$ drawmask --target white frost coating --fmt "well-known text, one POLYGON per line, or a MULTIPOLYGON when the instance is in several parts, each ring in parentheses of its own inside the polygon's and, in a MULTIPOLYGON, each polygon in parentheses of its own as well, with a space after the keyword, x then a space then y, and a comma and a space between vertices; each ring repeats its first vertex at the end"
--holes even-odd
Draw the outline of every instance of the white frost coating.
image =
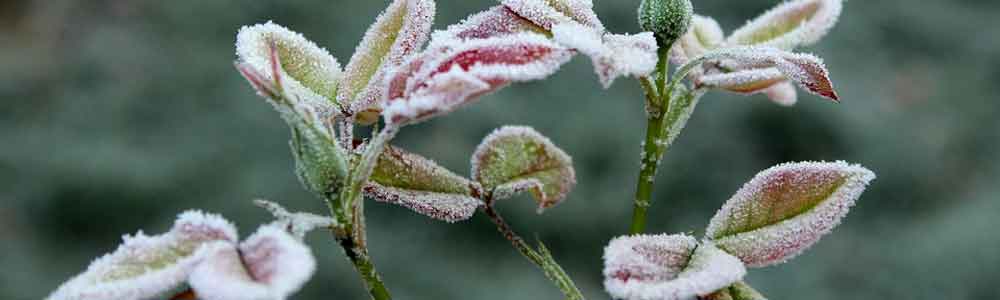
POLYGON ((758 69, 750 69, 718 74, 704 75, 699 78, 698 83, 701 86, 716 88, 720 88, 735 92, 749 94, 762 92, 766 89, 780 82, 784 82, 786 78, 784 74, 776 68, 762 68, 758 69))
POLYGON ((797 93, 795 85, 788 81, 784 81, 767 88, 763 92, 770 100, 775 103, 782 106, 794 106, 797 102, 797 93))
POLYGON ((492 38, 467 40, 453 39, 434 41, 427 51, 413 59, 393 74, 388 81, 387 94, 390 98, 382 114, 388 122, 399 123, 418 122, 442 114, 450 112, 484 94, 502 87, 508 83, 542 79, 550 75, 571 58, 571 51, 549 40, 543 35, 535 33, 519 33, 492 38))
POLYGON ((796 0, 782 3, 738 29, 728 38, 727 43, 731 45, 748 45, 774 47, 781 49, 790 50, 796 47, 815 43, 825 35, 836 24, 843 7, 843 0, 796 0))
POLYGON ((716 21, 710 17, 698 15, 693 15, 691 23, 687 33, 675 42, 670 49, 670 59, 672 64, 679 65, 683 65, 692 59, 702 55, 707 52, 722 46, 725 41, 724 32, 716 21))
POLYGON ((536 212, 541 213, 546 209, 553 207, 564 201, 576 183, 575 171, 572 165, 572 158, 549 139, 532 128, 524 126, 505 126, 491 132, 477 147, 471 158, 471 175, 486 189, 492 189, 494 201, 510 197, 514 193, 531 190, 539 205, 536 212), (513 144, 517 139, 542 147, 538 149, 515 149, 521 153, 505 153, 503 146, 513 144), (556 177, 540 177, 540 173, 547 171, 557 171, 556 177), (526 169, 504 169, 504 164, 509 164, 526 169), (558 190, 548 190, 552 184, 558 190), (516 161, 521 158, 525 161, 516 161))
POLYGON ((839 162, 807 162, 782 164, 761 172, 739 190, 713 217, 706 231, 706 238, 711 239, 721 248, 738 257, 750 267, 761 267, 781 263, 796 256, 811 246, 840 223, 870 182, 877 176, 865 167, 839 162), (757 220, 759 224, 752 224, 753 217, 778 212, 798 212, 798 214, 781 220, 757 220), (800 196, 827 196, 814 203, 816 199, 801 199, 800 196), (748 228, 741 224, 759 225, 748 228), (832 189, 828 196, 825 189, 832 189))
POLYGON ((595 29, 602 32, 605 30, 603 25, 593 10, 593 4, 591 0, 500 0, 502 4, 521 16, 550 31, 555 25, 573 22, 581 24, 595 29))
POLYGON ((709 294, 741 279, 746 274, 746 269, 738 259, 720 250, 710 243, 699 245, 693 237, 681 234, 676 235, 641 235, 620 237, 612 240, 605 249, 604 260, 605 289, 614 297, 629 300, 686 300, 709 294))
POLYGON ((322 48, 298 33, 271 22, 242 27, 237 34, 236 45, 236 53, 241 63, 246 63, 268 80, 273 82, 276 78, 271 66, 272 60, 271 51, 272 45, 277 47, 280 61, 279 76, 284 93, 297 112, 307 111, 323 115, 316 118, 336 114, 340 111, 332 103, 336 96, 336 87, 341 78, 341 67, 335 58, 322 48))
MULTIPOLYGON (((829 72, 820 58, 807 54, 793 53, 774 48, 762 47, 736 47, 722 49, 712 52, 720 59, 716 63, 726 68, 743 72, 750 70, 773 68, 780 72, 788 79, 796 83, 803 88, 812 93, 836 101, 840 100, 829 77, 829 72)), ((756 90, 736 89, 737 92, 756 92, 756 90)), ((696 83, 708 76, 703 76, 695 79, 696 83)), ((772 82, 759 88, 765 88, 777 82, 772 82)), ((761 76, 757 76, 761 79, 768 79, 761 76)))
POLYGON ((351 112, 359 112, 369 109, 379 110, 379 102, 383 97, 382 81, 390 69, 397 67, 409 57, 416 53, 426 41, 432 26, 437 6, 433 0, 395 0, 377 19, 368 30, 345 69, 344 75, 345 79, 341 82, 337 98, 340 103, 350 103, 351 112))
POLYGON ((654 71, 658 60, 656 39, 651 32, 645 32, 634 35, 604 34, 597 30, 575 23, 556 24, 552 29, 554 39, 558 42, 591 57, 595 70, 604 88, 608 88, 618 76, 630 76, 639 77, 648 75, 654 71))
POLYGON ((371 181, 364 189, 366 195, 378 201, 399 205, 421 214, 435 219, 452 223, 466 220, 472 217, 482 202, 475 198, 465 195, 413 190, 382 186, 371 181))
POLYGON ((231 244, 213 247, 211 255, 192 272, 189 284, 199 297, 206 300, 280 300, 285 299, 300 288, 312 275, 316 267, 315 260, 309 248, 277 226, 263 226, 239 246, 239 251, 231 244))
POLYGON ((522 32, 531 31, 543 31, 544 29, 536 25, 530 21, 518 15, 505 6, 500 5, 492 7, 482 12, 474 14, 457 24, 448 26, 446 30, 435 32, 434 40, 442 39, 441 35, 446 35, 453 38, 464 39, 481 39, 522 32))
POLYGON ((182 213, 170 232, 155 236, 148 236, 140 232, 133 236, 124 236, 122 245, 112 253, 107 254, 91 263, 85 272, 66 282, 45 299, 53 300, 118 299, 124 300, 137 299, 146 299, 158 296, 182 284, 196 265, 201 262, 206 255, 205 244, 214 243, 232 243, 236 241, 236 229, 227 221, 216 215, 206 214, 196 211, 182 213))
POLYGON ((336 225, 336 220, 330 217, 323 216, 310 213, 300 212, 292 213, 277 203, 265 200, 254 200, 254 204, 260 207, 267 209, 276 219, 274 225, 285 229, 299 240, 303 239, 306 233, 318 228, 324 228, 336 225))

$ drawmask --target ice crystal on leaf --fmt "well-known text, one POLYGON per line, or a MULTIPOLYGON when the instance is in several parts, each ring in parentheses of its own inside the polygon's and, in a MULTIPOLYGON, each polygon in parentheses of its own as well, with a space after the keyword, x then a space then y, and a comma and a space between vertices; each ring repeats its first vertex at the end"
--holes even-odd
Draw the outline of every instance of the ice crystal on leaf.
POLYGON ((570 156, 556 146, 548 139, 530 127, 507 126, 496 130, 486 137, 477 148, 472 157, 472 175, 495 200, 506 198, 523 191, 530 191, 539 204, 538 212, 556 205, 563 201, 576 183, 575 174, 570 156))
POLYGON ((731 45, 765 46, 788 50, 794 49, 796 47, 814 43, 821 39, 836 23, 842 10, 843 0, 797 0, 785 2, 772 9, 738 29, 727 39, 727 43, 731 45))
POLYGON ((266 209, 274 216, 276 220, 273 225, 285 229, 299 240, 303 239, 306 233, 318 228, 330 227, 336 225, 336 220, 330 217, 323 216, 310 213, 300 212, 290 212, 279 204, 270 201, 257 199, 259 200, 254 200, 254 204, 258 206, 266 209))
POLYGON ((595 29, 604 32, 604 27, 593 10, 593 4, 591 0, 501 0, 500 2, 514 12, 522 17, 531 21, 547 30, 551 30, 556 25, 571 22, 578 23, 595 29))
POLYGON ((653 72, 656 66, 658 59, 656 52, 658 47, 652 33, 646 32, 634 35, 604 34, 592 28, 574 23, 567 23, 554 26, 552 30, 554 39, 558 42, 582 53, 590 57, 601 82, 607 89, 618 76, 632 76, 637 77, 646 76, 653 72))
POLYGON ((549 40, 545 36, 535 33, 518 33, 500 37, 464 40, 454 39, 435 40, 424 53, 415 57, 394 72, 389 78, 386 94, 389 99, 383 114, 387 122, 401 124, 417 122, 452 111, 474 100, 479 96, 500 88, 511 82, 538 80, 550 75, 571 58, 573 52, 549 40))
POLYGON ((834 89, 827 70, 821 59, 809 54, 797 54, 773 48, 745 47, 719 49, 706 55, 719 59, 715 63, 727 69, 736 70, 726 73, 706 74, 695 79, 697 85, 702 86, 723 88, 732 91, 742 93, 758 93, 786 80, 790 80, 810 92, 837 102, 839 97, 834 89))
POLYGON ((482 39, 516 33, 525 32, 545 33, 545 29, 518 15, 505 6, 499 5, 475 14, 469 17, 458 24, 448 26, 447 30, 435 33, 435 39, 445 39, 441 35, 458 39, 482 39))
POLYGON ((700 244, 691 236, 681 235, 641 235, 620 237, 612 240, 605 249, 604 260, 605 288, 613 297, 628 300, 687 300, 710 294, 739 280, 745 275, 746 269, 738 259, 720 250, 710 243, 700 244))
POLYGON ((370 111, 380 111, 378 100, 383 99, 382 82, 388 71, 399 66, 408 58, 419 51, 429 34, 434 17, 436 7, 433 0, 394 0, 368 30, 345 69, 337 98, 340 103, 344 103, 348 110, 357 117, 359 122, 368 123, 376 121, 371 115, 370 111))
POLYGON ((706 236, 721 248, 738 257, 749 266, 760 267, 781 263, 797 255, 811 246, 838 224, 862 193, 868 184, 876 176, 870 170, 843 162, 805 162, 782 164, 761 172, 739 190, 713 217, 707 229, 706 236))
POLYGON ((365 188, 366 195, 379 201, 400 205, 419 213, 436 219, 451 222, 461 221, 470 218, 481 203, 474 195, 480 192, 477 184, 446 169, 428 159, 393 146, 387 146, 378 161, 369 183, 365 188))

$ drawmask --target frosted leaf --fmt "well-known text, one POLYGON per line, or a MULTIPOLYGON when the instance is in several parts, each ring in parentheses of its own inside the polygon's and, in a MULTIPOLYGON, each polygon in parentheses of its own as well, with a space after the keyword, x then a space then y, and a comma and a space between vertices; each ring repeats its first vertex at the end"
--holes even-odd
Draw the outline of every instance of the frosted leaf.
POLYGON ((700 86, 725 89, 733 92, 749 94, 761 92, 768 88, 773 86, 778 83, 787 81, 784 74, 776 68, 764 68, 760 69, 754 69, 742 70, 729 73, 706 75, 699 78, 698 83, 700 86))
MULTIPOLYGON (((506 7, 502 6, 495 6, 482 12, 472 15, 458 24, 451 25, 444 31, 435 33, 435 35, 445 35, 459 39, 482 39, 523 32, 534 32, 543 33, 545 29, 518 15, 506 7)), ((443 38, 436 36, 435 39, 443 38)))
POLYGON ((400 205, 419 213, 436 219, 451 222, 461 221, 471 217, 482 202, 473 196, 480 192, 477 184, 446 169, 428 159, 393 146, 387 146, 379 159, 368 184, 365 188, 366 195, 379 201, 400 205))
POLYGON ((466 40, 452 39, 434 42, 426 51, 395 71, 388 81, 387 94, 389 100, 383 114, 387 122, 401 124, 417 122, 452 111, 474 100, 479 96, 500 88, 511 82, 538 80, 550 75, 571 58, 573 52, 536 33, 519 33, 499 37, 466 40))
MULTIPOLYGON (((368 110, 379 110, 378 103, 383 97, 382 81, 389 69, 397 67, 409 57, 417 52, 426 40, 432 25, 436 8, 434 0, 394 0, 368 30, 345 69, 344 78, 340 83, 338 102, 347 104, 352 114, 368 110)), ((358 120, 367 124, 377 120, 358 120)))
POLYGON ((795 85, 787 81, 783 81, 768 88, 763 91, 770 100, 775 103, 782 106, 794 106, 797 102, 797 94, 795 85))
POLYGON ((656 40, 652 33, 646 32, 634 35, 604 34, 591 28, 576 23, 557 24, 552 28, 554 39, 558 42, 590 57, 601 82, 607 89, 618 76, 646 76, 654 71, 658 60, 656 40))
POLYGON ((205 245, 216 242, 235 243, 237 239, 235 226, 218 216, 190 210, 180 215, 169 232, 154 236, 148 236, 140 232, 132 236, 123 236, 123 243, 113 253, 107 254, 91 263, 85 272, 66 282, 47 298, 51 300, 86 299, 146 299, 159 296, 181 285, 193 269, 205 256, 205 245))
POLYGON ((709 51, 717 48, 722 45, 725 41, 724 33, 719 25, 713 18, 699 15, 693 15, 691 25, 686 33, 671 46, 670 53, 671 63, 678 65, 684 65, 689 61, 709 51))
POLYGON ((521 16, 550 31, 556 25, 571 22, 576 22, 603 32, 605 28, 593 10, 593 4, 591 0, 499 0, 502 4, 521 16))
POLYGON ((699 245, 692 236, 680 235, 641 235, 620 237, 611 241, 604 251, 604 264, 605 288, 613 297, 628 300, 685 300, 710 294, 739 280, 745 275, 746 269, 738 259, 720 250, 710 243, 699 245))
POLYGON ((493 200, 498 200, 500 196, 510 196, 512 191, 529 189, 539 205, 538 212, 556 205, 563 201, 576 183, 575 174, 570 156, 556 146, 548 139, 529 127, 505 126, 489 134, 477 148, 472 157, 472 173, 475 180, 481 184, 487 193, 492 193, 493 200))
POLYGON ((300 240, 304 239, 305 234, 315 229, 329 227, 337 225, 336 220, 330 217, 323 216, 310 213, 300 212, 292 213, 277 203, 265 200, 254 200, 254 204, 258 206, 267 209, 276 219, 274 225, 284 229, 300 240))
POLYGON ((738 29, 728 38, 728 43, 732 45, 745 45, 764 46, 790 50, 798 46, 812 44, 822 38, 836 23, 842 10, 843 0, 796 0, 782 3, 738 29))
POLYGON ((721 87, 744 93, 757 92, 781 81, 774 78, 775 71, 779 72, 787 78, 810 92, 837 102, 839 98, 829 77, 829 73, 821 59, 809 54, 803 54, 793 53, 773 48, 747 47, 738 47, 715 51, 706 55, 718 58, 725 69, 736 70, 732 73, 706 75, 696 79, 696 81, 704 81, 708 84, 717 84, 721 87), (731 87, 720 85, 725 83, 736 84, 731 87), (760 79, 759 82, 747 79, 760 79))
POLYGON ((781 263, 797 255, 812 245, 836 226, 854 204, 870 181, 875 178, 874 172, 857 165, 850 165, 844 162, 804 162, 779 165, 761 172, 745 185, 716 213, 707 229, 707 238, 712 240, 722 249, 738 257, 749 266, 760 267, 781 263))
POLYGON ((250 67, 268 81, 280 80, 280 87, 288 101, 292 101, 294 105, 307 106, 318 114, 329 115, 337 114, 338 110, 334 107, 337 91, 336 87, 341 78, 341 68, 337 60, 326 51, 299 34, 277 24, 268 23, 242 27, 237 34, 236 45, 236 53, 244 66, 240 67, 242 73, 250 67), (271 66, 274 61, 280 62, 276 69, 271 66), (272 55, 273 48, 277 55, 272 55))
POLYGON ((273 226, 263 226, 237 248, 231 244, 213 245, 203 262, 197 266, 190 276, 189 284, 199 298, 207 300, 283 300, 299 289, 312 275, 315 270, 315 260, 309 248, 280 228, 273 226))
POLYGON ((348 164, 345 151, 333 138, 329 132, 309 124, 294 123, 290 122, 292 126, 291 150, 296 162, 296 173, 301 183, 310 191, 322 197, 337 192, 342 182, 347 176, 348 164))

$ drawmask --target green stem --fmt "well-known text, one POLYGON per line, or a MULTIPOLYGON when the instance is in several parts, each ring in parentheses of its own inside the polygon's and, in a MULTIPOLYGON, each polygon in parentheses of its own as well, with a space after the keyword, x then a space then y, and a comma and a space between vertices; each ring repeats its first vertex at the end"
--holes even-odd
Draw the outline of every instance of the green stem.
POLYGON ((485 213, 497 227, 498 231, 526 258, 542 269, 547 278, 551 280, 560 290, 568 300, 583 300, 584 297, 570 277, 552 257, 547 248, 540 244, 538 252, 534 249, 510 227, 499 213, 495 210, 490 202, 483 208, 485 213))
MULTIPOLYGON (((360 245, 355 244, 355 239, 350 236, 337 236, 338 243, 344 251, 346 255, 354 266, 356 270, 361 277, 373 300, 388 300, 393 299, 385 286, 380 275, 376 269, 368 253, 367 248, 360 245)), ((353 230, 347 229, 346 232, 350 232, 353 230)))
POLYGON ((647 210, 651 202, 651 195, 659 161, 660 146, 657 142, 662 139, 662 133, 663 122, 669 108, 669 102, 671 91, 666 89, 666 83, 668 79, 668 49, 662 46, 659 52, 659 58, 655 83, 655 89, 648 87, 649 83, 643 82, 646 93, 646 110, 648 115, 647 122, 646 137, 644 142, 640 169, 637 182, 632 221, 630 229, 630 234, 637 234, 643 232, 646 224, 647 210))

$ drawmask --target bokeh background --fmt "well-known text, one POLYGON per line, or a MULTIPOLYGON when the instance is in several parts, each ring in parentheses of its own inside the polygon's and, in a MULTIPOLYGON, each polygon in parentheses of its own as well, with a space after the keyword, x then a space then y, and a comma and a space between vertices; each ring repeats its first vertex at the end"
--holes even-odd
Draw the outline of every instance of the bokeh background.
MULTIPOLYGON (((386 1, 259 1, 9 0, 0 2, 0 262, 0 299, 40 299, 103 253, 113 250, 123 233, 166 231, 176 214, 190 207, 225 214, 246 234, 270 217, 249 202, 258 197, 275 200, 295 209, 322 212, 323 204, 302 190, 292 172, 285 125, 232 69, 234 34, 241 25, 274 20, 308 36, 346 62, 370 21, 386 6, 386 1)), ((842 225, 807 253, 782 266, 752 270, 747 280, 773 299, 998 299, 1000 270, 1000 162, 999 158, 1000 2, 984 0, 847 1, 841 22, 822 43, 806 50, 825 58, 844 100, 839 106, 807 95, 793 108, 777 107, 763 98, 714 93, 707 96, 664 162, 656 189, 650 231, 700 233, 715 210, 757 171, 785 161, 842 160, 864 164, 880 175, 842 225)), ((516 85, 454 114, 404 130, 397 143, 467 175, 468 157, 482 137, 501 124, 532 125, 574 156, 580 184, 566 204, 537 216, 526 197, 503 203, 500 208, 522 234, 544 240, 590 299, 608 299, 601 286, 602 249, 609 239, 626 231, 644 124, 641 95, 635 81, 619 80, 609 91, 599 88, 588 60, 579 57, 548 81, 516 85)), ((561 295, 480 216, 460 224, 443 224, 390 205, 372 204, 368 207, 371 251, 391 290, 400 299, 557 299, 561 295)), ((314 232, 307 240, 317 253, 322 268, 295 299, 366 299, 360 281, 327 234, 314 232)), ((716 17, 729 32, 779 1, 695 0, 696 12, 716 17)), ((597 0, 596 9, 610 29, 619 32, 638 32, 634 14, 639 0, 597 0)), ((438 0, 437 30, 496 3, 489 0, 438 0)))

